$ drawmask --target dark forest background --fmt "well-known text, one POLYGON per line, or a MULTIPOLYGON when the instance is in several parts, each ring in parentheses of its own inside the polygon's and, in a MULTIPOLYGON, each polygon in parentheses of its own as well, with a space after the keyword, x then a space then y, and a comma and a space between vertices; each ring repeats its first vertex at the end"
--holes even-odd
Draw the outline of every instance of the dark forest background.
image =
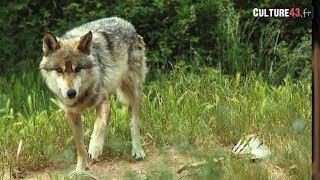
POLYGON ((149 78, 153 79, 152 72, 156 71, 167 72, 174 68, 179 68, 198 72, 219 69, 222 73, 233 75, 238 72, 244 75, 251 73, 261 74, 269 83, 278 84, 288 75, 295 79, 310 81, 311 77, 311 20, 300 18, 254 18, 252 14, 253 8, 286 8, 297 7, 310 9, 312 1, 304 0, 277 0, 273 1, 265 0, 259 2, 238 0, 232 1, 227 0, 203 1, 181 0, 154 0, 94 1, 90 0, 78 1, 61 0, 41 1, 26 0, 22 1, 17 0, 13 1, 0 1, 0 29, 1 33, 0 44, 0 75, 7 79, 11 73, 19 74, 37 68, 42 56, 41 48, 42 44, 41 39, 45 31, 50 31, 59 36, 69 29, 83 23, 105 17, 116 16, 129 20, 136 28, 139 34, 144 37, 147 46, 149 73, 149 78))

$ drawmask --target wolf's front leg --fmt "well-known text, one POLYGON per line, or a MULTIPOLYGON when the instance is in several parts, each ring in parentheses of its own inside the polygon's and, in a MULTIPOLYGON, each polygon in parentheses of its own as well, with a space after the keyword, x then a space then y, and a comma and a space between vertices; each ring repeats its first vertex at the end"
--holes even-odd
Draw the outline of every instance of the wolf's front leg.
POLYGON ((103 148, 106 129, 110 115, 110 104, 109 100, 105 100, 96 106, 96 114, 97 118, 95 123, 93 133, 92 132, 89 148, 89 156, 94 162, 98 160, 99 156, 102 155, 103 148))
POLYGON ((81 116, 79 113, 67 112, 67 116, 69 124, 72 130, 77 150, 77 164, 76 171, 84 171, 88 168, 87 165, 87 152, 85 148, 83 133, 82 125, 81 116))

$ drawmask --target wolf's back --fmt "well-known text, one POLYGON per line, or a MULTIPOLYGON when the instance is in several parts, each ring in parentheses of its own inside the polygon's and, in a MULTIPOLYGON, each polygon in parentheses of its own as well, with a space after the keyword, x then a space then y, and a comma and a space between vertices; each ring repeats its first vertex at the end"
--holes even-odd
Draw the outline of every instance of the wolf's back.
POLYGON ((103 31, 107 33, 109 36, 114 37, 118 40, 127 42, 136 37, 137 35, 136 31, 133 25, 129 22, 123 19, 116 17, 111 17, 109 18, 105 18, 89 22, 72 29, 64 34, 61 38, 65 39, 69 39, 78 37, 82 36, 88 32, 88 31, 92 31, 93 33, 99 31, 99 32, 103 31))

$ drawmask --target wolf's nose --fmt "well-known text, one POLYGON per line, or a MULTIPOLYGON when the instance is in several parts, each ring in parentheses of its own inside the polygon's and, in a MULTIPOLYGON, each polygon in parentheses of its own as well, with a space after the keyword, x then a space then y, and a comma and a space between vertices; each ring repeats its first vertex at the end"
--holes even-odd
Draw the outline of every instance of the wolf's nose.
POLYGON ((69 89, 67 92, 67 94, 68 98, 72 99, 73 98, 76 96, 76 90, 73 89, 69 89))

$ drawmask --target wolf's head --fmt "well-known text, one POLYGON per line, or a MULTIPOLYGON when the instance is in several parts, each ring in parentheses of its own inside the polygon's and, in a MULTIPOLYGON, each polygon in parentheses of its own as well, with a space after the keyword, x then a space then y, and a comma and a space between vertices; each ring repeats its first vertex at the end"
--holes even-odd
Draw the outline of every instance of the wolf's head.
POLYGON ((92 69, 94 65, 93 57, 91 53, 92 43, 92 35, 91 31, 79 38, 69 39, 61 39, 57 38, 52 34, 48 32, 44 34, 43 41, 43 51, 44 55, 40 65, 41 72, 45 79, 47 84, 52 91, 61 99, 70 100, 75 99, 88 88, 90 88, 89 80, 95 76, 95 75, 92 69))

